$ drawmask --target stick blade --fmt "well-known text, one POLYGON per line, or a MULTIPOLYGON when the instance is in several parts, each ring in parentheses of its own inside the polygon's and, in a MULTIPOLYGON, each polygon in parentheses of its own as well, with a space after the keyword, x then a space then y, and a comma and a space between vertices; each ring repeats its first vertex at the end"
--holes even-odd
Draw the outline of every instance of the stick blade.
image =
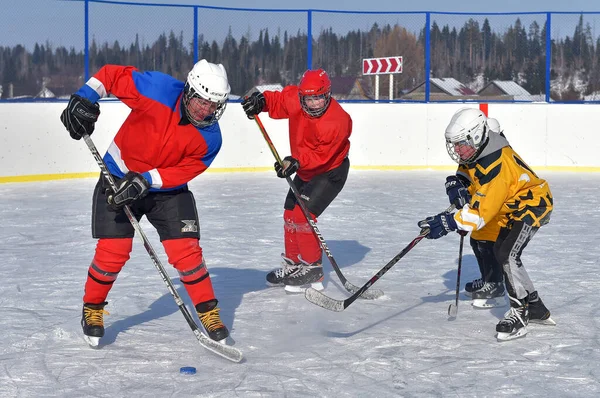
POLYGON ((451 318, 456 318, 457 316, 458 311, 458 307, 454 304, 450 304, 448 310, 448 316, 451 318))
POLYGON ((200 345, 206 349, 230 361, 238 363, 242 361, 243 355, 241 351, 233 347, 216 341, 211 339, 207 336, 198 330, 194 331, 200 345))
MULTIPOLYGON (((374 300, 379 298, 383 296, 384 294, 385 293, 381 290, 377 289, 370 289, 365 291, 358 297, 360 298, 370 300, 374 300)), ((360 288, 354 285, 347 281, 344 284, 345 289, 349 292, 353 294, 359 291, 360 288)))
POLYGON ((342 312, 345 308, 343 300, 337 300, 330 297, 312 288, 307 288, 305 292, 305 298, 312 303, 328 310, 336 312, 342 312))

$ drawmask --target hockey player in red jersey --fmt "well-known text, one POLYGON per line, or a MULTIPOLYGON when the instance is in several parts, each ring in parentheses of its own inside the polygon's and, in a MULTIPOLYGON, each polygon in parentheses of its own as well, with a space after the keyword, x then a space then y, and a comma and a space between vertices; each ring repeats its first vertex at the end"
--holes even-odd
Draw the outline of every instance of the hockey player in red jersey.
MULTIPOLYGON (((331 82, 325 70, 308 70, 304 73, 298 86, 294 85, 286 86, 281 92, 275 91, 256 92, 242 100, 242 105, 247 116, 251 118, 263 111, 268 112, 270 117, 276 119, 288 119, 291 155, 283 159, 283 166, 275 162, 275 170, 281 179, 296 174, 293 181, 314 221, 319 217, 341 191, 346 181, 350 165, 348 157, 350 146, 349 138, 352 130, 352 121, 349 115, 331 95, 331 82)), ((285 285, 286 292, 298 292, 309 286, 319 290, 323 289, 322 251, 319 242, 290 189, 284 202, 284 242, 283 267, 270 272, 267 276, 267 284, 271 286, 285 285)))
POLYGON ((145 215, 150 223, 156 228, 170 263, 177 269, 182 283, 191 298, 203 326, 211 338, 223 342, 230 333, 219 317, 219 310, 208 271, 199 242, 199 222, 194 196, 188 189, 187 183, 208 168, 221 148, 222 138, 218 121, 226 106, 230 91, 226 72, 223 66, 200 60, 190 72, 185 83, 161 72, 141 72, 131 66, 105 65, 72 96, 67 107, 61 115, 61 120, 73 139, 79 140, 84 133, 91 134, 100 112, 98 100, 111 94, 120 100, 132 110, 119 130, 103 159, 116 182, 117 191, 113 192, 101 176, 93 192, 92 235, 98 240, 94 257, 89 267, 83 299, 82 328, 87 341, 96 346, 104 333, 103 317, 108 294, 130 255, 134 230, 122 208, 127 204, 138 220, 145 215))

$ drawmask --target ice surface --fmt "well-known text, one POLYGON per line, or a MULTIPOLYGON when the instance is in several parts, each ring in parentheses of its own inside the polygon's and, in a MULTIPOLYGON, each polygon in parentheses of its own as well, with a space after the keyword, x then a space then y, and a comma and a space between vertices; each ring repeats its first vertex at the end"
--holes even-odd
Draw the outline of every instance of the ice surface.
MULTIPOLYGON (((542 173, 551 185, 556 205, 550 224, 542 228, 526 249, 522 261, 558 325, 554 327, 532 325, 526 338, 500 344, 495 340, 495 325, 506 309, 476 310, 462 294, 456 320, 448 321, 447 307, 454 299, 459 236, 454 234, 435 241, 423 240, 374 285, 387 293, 377 301, 360 300, 340 314, 311 305, 302 295, 286 295, 281 288, 267 288, 264 275, 279 264, 282 247, 282 207, 288 185, 270 173, 208 174, 191 182, 201 219, 202 245, 225 322, 231 329, 232 342, 245 353, 245 360, 237 365, 201 349, 139 241, 135 240, 132 255, 107 299, 106 334, 97 350, 89 348, 81 336, 80 317, 83 286, 95 246, 90 231, 91 197, 95 179, 0 185, 0 397, 195 397, 487 397, 510 396, 535 397, 595 397, 600 395, 599 239, 600 235, 600 174, 542 173), (181 366, 196 366, 197 375, 180 375, 181 366)), ((352 170, 345 189, 319 220, 318 225, 345 277, 360 287, 419 233, 418 220, 448 207, 443 184, 446 173, 434 171, 386 172, 352 170)), ((141 223, 181 295, 190 303, 174 269, 168 264, 154 228, 144 219, 141 223)), ((326 293, 337 298, 348 297, 325 257, 326 293)), ((466 239, 461 285, 478 276, 475 260, 466 239)))

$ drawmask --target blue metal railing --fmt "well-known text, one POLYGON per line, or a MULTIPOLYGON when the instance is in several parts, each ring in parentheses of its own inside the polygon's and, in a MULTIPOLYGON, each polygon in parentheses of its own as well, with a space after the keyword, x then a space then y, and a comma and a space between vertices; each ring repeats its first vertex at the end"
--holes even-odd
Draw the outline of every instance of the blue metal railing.
MULTIPOLYGON (((296 24, 299 19, 294 16, 306 14, 305 24, 300 23, 301 27, 306 29, 306 53, 304 57, 307 63, 303 67, 310 69, 318 63, 327 63, 328 59, 326 55, 330 52, 334 53, 339 50, 335 48, 325 48, 326 44, 320 43, 321 35, 315 35, 317 29, 321 29, 321 33, 327 32, 328 27, 323 23, 329 23, 330 27, 345 26, 354 31, 355 27, 360 25, 365 18, 377 25, 385 26, 382 31, 388 26, 397 26, 416 25, 410 33, 416 38, 417 43, 422 42, 422 54, 407 59, 408 67, 413 68, 411 72, 417 81, 412 83, 405 82, 404 95, 411 87, 417 87, 421 80, 423 87, 423 98, 400 99, 380 99, 386 102, 436 102, 443 101, 434 95, 431 79, 433 70, 440 67, 439 55, 434 54, 432 31, 433 27, 439 22, 435 19, 460 19, 467 25, 473 21, 479 26, 478 18, 485 17, 485 21, 496 18, 496 20, 509 17, 521 19, 532 18, 535 23, 545 27, 545 35, 540 39, 541 43, 540 52, 537 56, 544 59, 542 63, 544 71, 543 90, 540 94, 546 102, 561 103, 595 103, 600 102, 600 95, 598 100, 592 99, 585 100, 573 99, 566 101, 560 99, 552 98, 552 82, 553 60, 553 30, 555 26, 560 30, 560 25, 556 19, 578 16, 589 18, 599 18, 600 12, 521 12, 487 13, 413 11, 408 12, 398 11, 394 12, 390 11, 383 12, 377 11, 351 11, 311 9, 254 9, 193 5, 186 4, 140 3, 111 0, 68 0, 76 4, 81 4, 83 8, 83 80, 86 81, 94 73, 93 68, 97 67, 97 59, 92 64, 92 58, 98 51, 90 52, 90 46, 95 45, 94 32, 91 27, 93 21, 110 19, 117 14, 104 15, 105 11, 111 7, 125 7, 132 10, 138 10, 143 7, 157 7, 183 10, 181 15, 187 15, 191 11, 191 25, 186 28, 191 30, 192 37, 190 42, 192 63, 197 62, 200 56, 200 48, 203 44, 199 38, 207 32, 206 25, 220 17, 224 20, 222 25, 229 23, 230 30, 247 24, 249 31, 256 19, 267 14, 278 14, 277 18, 270 18, 266 25, 259 26, 262 38, 263 28, 268 32, 269 24, 278 25, 272 20, 278 21, 289 15, 294 15, 287 23, 296 24), (228 18, 223 18, 223 12, 227 15, 245 15, 242 13, 253 13, 251 20, 242 18, 240 23, 228 18), (422 65, 420 70, 414 70, 416 64, 422 65), (319 57, 315 57, 318 51, 322 53, 319 57), (466 17, 470 17, 467 21, 463 21, 466 17), (199 17, 202 11, 203 19, 199 17)), ((351 67, 347 64, 329 66, 327 70, 334 75, 333 70, 338 69, 342 72, 337 75, 357 77, 356 65, 353 66, 354 72, 344 72, 351 67)), ((455 32, 446 33, 457 37, 467 30, 457 22, 453 28, 455 32)), ((485 102, 531 102, 527 100, 509 99, 489 99, 485 102)), ((485 65, 492 75, 507 74, 493 69, 499 65, 485 65)), ((473 101, 478 101, 477 98, 450 97, 446 100, 473 101)), ((179 20, 171 26, 171 32, 186 26, 179 20)), ((385 43, 368 43, 370 50, 378 46, 385 47, 385 43)), ((504 35, 508 38, 508 33, 490 31, 497 38, 504 35)), ((565 36, 554 32, 555 44, 565 36)), ((597 39, 600 44, 600 38, 586 37, 585 41, 590 39, 593 47, 597 39)), ((357 30, 366 37, 369 33, 368 28, 357 30)), ((128 12, 123 13, 121 8, 118 17, 126 19, 128 12)), ((502 23, 509 25, 507 32, 514 28, 512 21, 502 23)), ((152 25, 152 21, 144 21, 140 29, 148 27, 144 25, 152 25)), ((566 30, 574 30, 577 35, 579 26, 571 26, 566 30)), ((346 101, 369 102, 370 100, 363 99, 353 100, 349 99, 346 101)), ((359 39, 361 47, 365 39, 362 35, 359 39)), ((38 41, 42 42, 51 39, 45 36, 38 41)), ((451 65, 449 71, 461 66, 451 65)), ((293 81, 298 75, 286 77, 293 81)), ((255 69, 263 73, 258 65, 254 65, 255 69)), ((512 80, 520 80, 518 76, 511 76, 512 80)), ((338 39, 344 35, 334 32, 338 39)), ((369 54, 362 54, 363 58, 370 58, 369 54)), ((371 36, 370 40, 377 41, 377 37, 371 36)), ((361 60, 353 59, 353 64, 361 60)), ((521 71, 512 71, 517 75, 521 71)), ((0 37, 3 30, 0 26, 0 37)), ((475 36, 474 41, 481 39, 475 36)), ((483 66, 477 66, 483 71, 483 66)), ((283 73, 289 75, 289 70, 283 73)), ((447 71, 449 68, 440 68, 447 71)), ((475 53, 474 58, 479 57, 475 53)))

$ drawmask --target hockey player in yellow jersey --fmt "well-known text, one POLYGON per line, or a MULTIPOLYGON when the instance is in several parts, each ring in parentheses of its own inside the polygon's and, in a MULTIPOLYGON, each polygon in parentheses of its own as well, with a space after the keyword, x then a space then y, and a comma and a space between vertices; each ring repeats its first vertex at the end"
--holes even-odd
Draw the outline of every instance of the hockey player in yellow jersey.
POLYGON ((509 340, 526 335, 529 321, 554 325, 549 312, 538 295, 521 261, 521 254, 538 229, 549 222, 553 206, 553 199, 548 183, 539 177, 535 173, 510 146, 505 137, 499 134, 490 134, 486 115, 478 109, 464 108, 454 114, 445 132, 447 150, 451 158, 464 168, 470 183, 469 190, 473 193, 468 203, 450 213, 444 212, 418 222, 419 227, 430 229, 426 238, 437 239, 452 231, 463 231, 475 233, 496 223, 499 228, 493 251, 497 261, 502 267, 511 307, 496 327, 498 341, 509 340))
MULTIPOLYGON (((498 307, 506 305, 502 266, 498 263, 493 250, 500 228, 497 220, 492 220, 481 229, 472 232, 470 238, 470 245, 477 261, 481 276, 465 284, 465 294, 472 298, 472 306, 478 308, 487 308, 498 307)), ((456 173, 447 177, 445 187, 450 203, 458 209, 469 203, 475 192, 475 187, 471 182, 474 178, 475 168, 470 168, 463 164, 459 164, 456 173)), ((498 121, 493 118, 487 118, 488 133, 500 134, 504 137, 503 132, 498 121)))

